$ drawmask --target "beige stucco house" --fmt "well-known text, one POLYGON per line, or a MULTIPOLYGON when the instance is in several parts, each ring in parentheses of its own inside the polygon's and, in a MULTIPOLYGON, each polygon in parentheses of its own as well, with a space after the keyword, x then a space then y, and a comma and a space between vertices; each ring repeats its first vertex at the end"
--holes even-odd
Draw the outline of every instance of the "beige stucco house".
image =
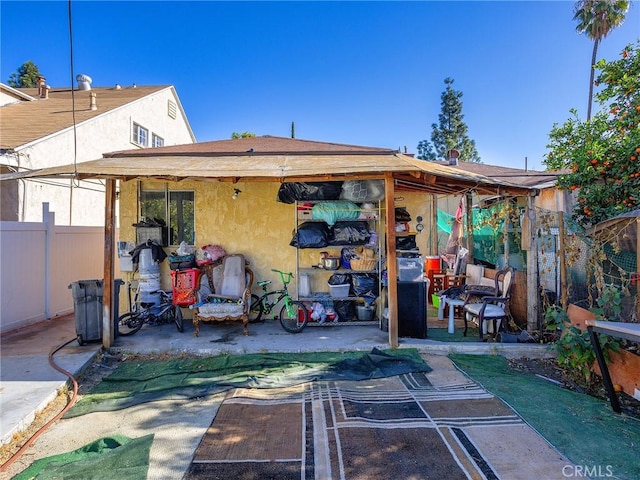
MULTIPOLYGON (((140 149, 167 145, 188 144, 196 141, 174 86, 135 86, 91 87, 85 75, 78 88, 49 88, 43 78, 37 88, 16 89, 0 83, 0 168, 2 173, 32 171, 49 167, 80 163, 100 157, 104 152, 125 149, 140 149)), ((43 202, 48 202, 51 211, 55 211, 58 225, 104 226, 105 192, 104 182, 99 179, 68 179, 50 178, 45 180, 16 180, 2 184, 0 220, 17 221, 41 221, 43 202)))

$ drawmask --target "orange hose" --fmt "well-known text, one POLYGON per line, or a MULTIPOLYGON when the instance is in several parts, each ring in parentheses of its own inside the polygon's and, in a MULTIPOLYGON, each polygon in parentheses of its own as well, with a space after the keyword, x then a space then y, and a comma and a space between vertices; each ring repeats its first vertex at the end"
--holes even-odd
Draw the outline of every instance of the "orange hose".
POLYGON ((78 385, 76 380, 72 374, 54 363, 53 357, 56 352, 76 339, 74 338, 52 349, 49 355, 49 364, 56 370, 67 376, 71 380, 73 387, 73 393, 72 397, 64 409, 42 427, 6 462, 0 467, 0 472, 4 471, 21 456, 32 443, 50 426, 60 418, 72 407, 76 399, 78 391, 78 385))

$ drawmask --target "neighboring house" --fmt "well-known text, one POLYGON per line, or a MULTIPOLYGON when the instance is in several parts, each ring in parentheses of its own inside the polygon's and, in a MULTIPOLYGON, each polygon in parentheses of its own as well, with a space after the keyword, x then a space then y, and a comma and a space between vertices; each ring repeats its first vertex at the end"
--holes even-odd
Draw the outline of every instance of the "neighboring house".
MULTIPOLYGON (((37 88, 16 89, 0 83, 0 173, 21 172, 84 162, 101 158, 104 152, 127 149, 194 143, 195 138, 174 86, 122 86, 92 88, 89 82, 79 83, 79 89, 49 88, 42 77, 37 88)), ((72 177, 38 180, 16 180, 2 184, 0 220, 23 221, 42 221, 42 202, 48 202, 50 210, 55 212, 57 225, 104 226, 105 201, 104 182, 98 179, 81 179, 72 177)))

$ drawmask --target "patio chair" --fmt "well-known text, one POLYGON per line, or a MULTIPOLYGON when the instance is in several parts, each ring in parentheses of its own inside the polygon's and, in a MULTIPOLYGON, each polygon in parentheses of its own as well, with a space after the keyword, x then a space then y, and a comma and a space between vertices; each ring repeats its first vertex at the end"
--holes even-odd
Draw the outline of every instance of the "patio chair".
POLYGON ((195 337, 199 335, 199 322, 239 320, 243 322, 243 334, 248 336, 248 328, 251 293, 251 288, 253 280, 253 272, 246 264, 244 256, 240 254, 231 254, 224 257, 221 264, 203 266, 212 293, 206 295, 205 302, 194 308, 193 321, 195 337))
POLYGON ((513 282, 514 271, 513 267, 508 267, 496 273, 495 284, 493 290, 481 289, 474 290, 471 288, 466 292, 468 296, 463 308, 464 314, 463 316, 465 325, 463 335, 466 336, 468 328, 468 322, 471 321, 479 326, 479 335, 481 342, 484 338, 484 334, 492 333, 494 339, 499 330, 504 330, 504 324, 509 314, 508 306, 513 282))

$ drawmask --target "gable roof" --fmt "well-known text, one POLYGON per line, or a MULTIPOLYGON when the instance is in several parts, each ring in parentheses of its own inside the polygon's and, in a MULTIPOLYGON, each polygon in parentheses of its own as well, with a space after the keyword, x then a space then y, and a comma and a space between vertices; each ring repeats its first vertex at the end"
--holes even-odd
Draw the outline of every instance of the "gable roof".
POLYGON ((72 127, 74 123, 77 125, 161 91, 168 89, 173 89, 177 100, 177 95, 172 86, 141 86, 124 88, 104 87, 93 87, 88 91, 73 90, 68 88, 51 88, 46 99, 38 98, 38 88, 15 89, 34 98, 30 101, 24 101, 7 105, 0 108, 0 149, 5 150, 14 149, 72 127), (92 93, 96 95, 97 110, 91 110, 90 102, 92 93))
POLYGON ((433 162, 419 160, 390 149, 265 136, 154 148, 129 150, 104 154, 104 158, 81 163, 32 171, 1 175, 0 180, 23 178, 63 177, 116 179, 126 181, 138 179, 158 179, 170 181, 225 181, 229 182, 250 181, 309 182, 383 178, 388 173, 392 173, 398 190, 446 194, 458 193, 465 190, 475 190, 482 194, 498 194, 529 195, 535 192, 531 188, 504 181, 500 181, 433 162))
POLYGON ((178 145, 144 149, 145 150, 130 150, 106 153, 104 158, 127 157, 191 156, 239 156, 292 155, 313 155, 326 154, 333 155, 392 154, 397 151, 388 148, 370 147, 336 143, 315 141, 266 135, 261 136, 178 145))

